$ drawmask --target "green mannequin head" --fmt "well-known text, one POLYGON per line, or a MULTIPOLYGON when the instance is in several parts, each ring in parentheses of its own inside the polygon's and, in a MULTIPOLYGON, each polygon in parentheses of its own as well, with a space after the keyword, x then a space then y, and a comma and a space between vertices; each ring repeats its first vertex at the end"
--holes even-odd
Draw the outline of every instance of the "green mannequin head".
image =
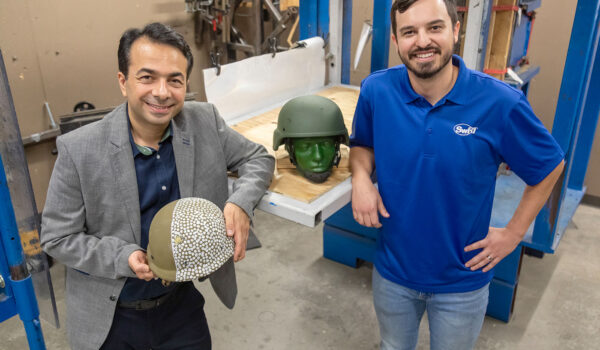
POLYGON ((333 165, 337 166, 340 160, 340 143, 348 144, 349 139, 341 111, 336 103, 324 97, 313 95, 296 97, 287 102, 280 111, 277 128, 274 133, 273 147, 276 151, 281 144, 284 144, 292 162, 303 176, 314 182, 320 183, 325 181, 331 173, 331 169, 333 165))

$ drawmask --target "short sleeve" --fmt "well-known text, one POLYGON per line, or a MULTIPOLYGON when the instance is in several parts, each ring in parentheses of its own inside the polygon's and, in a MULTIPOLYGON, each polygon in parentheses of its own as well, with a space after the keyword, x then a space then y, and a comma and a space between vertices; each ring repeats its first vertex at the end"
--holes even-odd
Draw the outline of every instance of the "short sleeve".
POLYGON ((548 131, 539 119, 535 116, 530 105, 523 94, 520 99, 505 117, 504 126, 500 147, 500 153, 503 159, 516 174, 530 186, 538 184, 557 166, 564 157, 564 153, 554 138, 548 131))
POLYGON ((350 146, 360 146, 373 148, 373 134, 372 115, 372 111, 367 90, 363 81, 357 104, 355 111, 352 127, 352 132, 350 138, 350 146))

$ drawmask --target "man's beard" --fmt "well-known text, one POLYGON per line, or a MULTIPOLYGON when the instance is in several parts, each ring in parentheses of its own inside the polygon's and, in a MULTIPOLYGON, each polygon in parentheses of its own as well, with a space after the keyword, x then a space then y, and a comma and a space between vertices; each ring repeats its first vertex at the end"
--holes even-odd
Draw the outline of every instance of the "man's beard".
MULTIPOLYGON (((401 60, 408 70, 412 72, 415 76, 421 79, 428 79, 434 76, 438 73, 450 62, 452 55, 452 51, 447 51, 442 57, 442 63, 439 67, 432 69, 431 65, 435 64, 435 61, 431 62, 421 65, 421 70, 411 63, 410 58, 407 59, 401 55, 398 50, 398 54, 401 60)), ((428 47, 417 52, 427 51, 432 49, 435 50, 434 54, 438 54, 442 51, 438 48, 432 47, 428 47)), ((410 53, 409 56, 412 55, 416 55, 416 53, 410 53)))

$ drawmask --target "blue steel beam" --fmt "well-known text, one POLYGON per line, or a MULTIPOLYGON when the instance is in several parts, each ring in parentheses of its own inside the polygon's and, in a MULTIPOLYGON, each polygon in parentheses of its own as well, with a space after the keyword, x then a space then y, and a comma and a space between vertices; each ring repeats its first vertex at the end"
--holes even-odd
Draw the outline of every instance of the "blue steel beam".
POLYGON ((342 53, 341 82, 344 84, 350 84, 350 77, 351 55, 351 43, 352 21, 352 0, 343 0, 343 13, 342 36, 342 53))
POLYGON ((300 40, 302 40, 316 36, 317 36, 318 24, 318 0, 300 0, 299 12, 300 40))
POLYGON ((326 41, 328 40, 329 30, 329 0, 319 0, 317 10, 317 35, 322 37, 326 41))
POLYGON ((581 125, 573 158, 571 174, 568 187, 578 190, 582 190, 585 177, 591 153, 600 110, 600 49, 597 48, 592 73, 591 79, 581 121, 581 125))
POLYGON ((535 222, 532 242, 546 246, 553 246, 561 206, 567 192, 574 148, 577 142, 578 130, 585 101, 588 90, 591 71, 591 67, 598 42, 598 22, 600 11, 600 0, 578 0, 569 46, 553 125, 552 134, 566 154, 566 164, 563 178, 555 188, 549 200, 544 206, 538 215, 535 222))
MULTIPOLYGON (((9 276, 4 276, 5 281, 9 282, 12 289, 14 300, 14 306, 24 325, 30 349, 35 350, 44 350, 45 346, 39 316, 39 311, 31 276, 27 269, 8 185, 1 154, 0 157, 0 236, 9 270, 9 276)), ((0 51, 0 123, 5 123, 12 118, 16 119, 16 115, 1 50, 0 51)))
MULTIPOLYGON (((4 277, 13 289, 14 308, 18 313, 24 325, 30 349, 33 350, 46 350, 39 318, 39 311, 31 277, 25 265, 25 261, 8 186, 1 155, 0 157, 0 237, 6 256, 10 271, 10 275, 4 277)), ((12 305, 6 304, 12 309, 12 305)), ((4 63, 0 59, 0 64, 4 63)))
POLYGON ((377 71, 388 67, 389 59, 390 31, 391 24, 390 13, 392 1, 390 0, 374 0, 373 26, 372 41, 371 68, 371 72, 377 71))

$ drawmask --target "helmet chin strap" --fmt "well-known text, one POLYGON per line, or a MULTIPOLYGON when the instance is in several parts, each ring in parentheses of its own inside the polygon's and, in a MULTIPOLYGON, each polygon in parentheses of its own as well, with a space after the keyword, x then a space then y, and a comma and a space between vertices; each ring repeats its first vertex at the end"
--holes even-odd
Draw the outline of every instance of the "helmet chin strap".
POLYGON ((336 141, 336 153, 334 158, 332 164, 333 165, 337 167, 341 159, 340 144, 340 142, 338 141, 336 141))
POLYGON ((285 148, 289 155, 290 160, 293 165, 297 166, 295 158, 295 154, 293 144, 290 138, 287 138, 284 140, 285 144, 285 148))

